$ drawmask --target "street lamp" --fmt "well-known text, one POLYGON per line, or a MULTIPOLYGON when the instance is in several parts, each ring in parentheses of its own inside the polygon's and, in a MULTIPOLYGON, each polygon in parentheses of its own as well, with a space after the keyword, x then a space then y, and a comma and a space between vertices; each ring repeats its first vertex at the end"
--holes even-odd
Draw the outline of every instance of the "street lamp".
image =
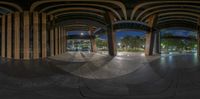
POLYGON ((121 46, 121 43, 118 43, 118 46, 121 46))
POLYGON ((118 43, 119 48, 121 48, 121 43, 118 43))
POLYGON ((79 34, 82 36, 85 34, 83 33, 79 34))

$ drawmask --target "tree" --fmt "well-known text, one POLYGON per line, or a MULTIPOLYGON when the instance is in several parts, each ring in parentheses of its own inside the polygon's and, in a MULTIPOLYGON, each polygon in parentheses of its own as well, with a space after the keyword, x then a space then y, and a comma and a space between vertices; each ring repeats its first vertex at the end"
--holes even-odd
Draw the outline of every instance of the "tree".
POLYGON ((131 36, 128 35, 124 37, 121 41, 123 48, 125 48, 126 51, 130 45, 129 45, 131 41, 131 36))
POLYGON ((177 49, 176 50, 176 51, 191 50, 194 48, 195 48, 196 42, 194 39, 195 39, 195 36, 193 35, 188 36, 188 38, 192 38, 190 39, 181 39, 171 38, 171 37, 175 36, 171 33, 167 33, 163 35, 162 38, 162 45, 161 43, 162 47, 166 47, 163 49, 166 49, 168 52, 168 49, 173 48, 177 49), (168 36, 169 38, 167 38, 168 36))
POLYGON ((99 38, 96 38, 96 44, 98 48, 103 49, 107 47, 107 41, 99 38))
POLYGON ((128 51, 126 50, 135 51, 140 49, 138 48, 143 48, 144 42, 144 38, 137 36, 132 36, 128 35, 126 36, 122 39, 121 40, 121 41, 123 48, 126 48, 123 50, 128 51))

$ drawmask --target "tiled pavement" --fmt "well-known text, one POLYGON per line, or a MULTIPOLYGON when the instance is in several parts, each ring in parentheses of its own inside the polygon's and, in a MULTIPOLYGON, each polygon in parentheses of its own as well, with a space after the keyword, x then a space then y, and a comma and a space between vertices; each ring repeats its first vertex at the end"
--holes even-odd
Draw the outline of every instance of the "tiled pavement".
POLYGON ((0 70, 0 99, 200 99, 200 60, 197 55, 171 55, 157 56, 145 57, 141 54, 127 55, 122 55, 115 57, 105 55, 88 53, 83 53, 80 52, 76 53, 66 53, 59 56, 51 57, 45 60, 31 61, 13 61, 7 60, 1 61, 0 70))

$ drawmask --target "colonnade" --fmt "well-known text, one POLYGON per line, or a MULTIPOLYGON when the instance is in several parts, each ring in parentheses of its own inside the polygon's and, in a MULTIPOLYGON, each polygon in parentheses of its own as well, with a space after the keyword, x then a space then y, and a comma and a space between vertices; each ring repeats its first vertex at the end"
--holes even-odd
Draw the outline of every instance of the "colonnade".
MULTIPOLYGON (((11 13, 4 15, 2 15, 1 20, 2 25, 1 26, 1 57, 6 58, 19 59, 23 59, 27 60, 32 59, 41 59, 45 58, 49 56, 53 56, 61 54, 65 52, 66 50, 66 41, 67 37, 65 32, 64 26, 56 24, 55 21, 55 17, 51 15, 47 15, 46 13, 42 13, 25 11, 23 12, 19 12, 11 13)), ((158 16, 156 15, 151 15, 147 20, 147 24, 150 29, 146 34, 146 38, 145 55, 148 56, 152 55, 156 53, 160 54, 160 35, 159 31, 155 29, 157 22, 158 16)), ((106 12, 105 16, 105 20, 107 24, 107 31, 108 43, 109 55, 113 56, 117 55, 116 40, 115 35, 115 31, 113 27, 113 23, 115 22, 114 17, 110 12, 106 12)), ((96 52, 96 43, 94 37, 93 39, 94 33, 94 31, 91 27, 89 30, 90 35, 91 45, 92 52, 96 52)), ((198 53, 200 53, 200 48, 198 48, 198 53)), ((200 42, 199 38, 197 42, 200 42)), ((200 31, 199 27, 198 30, 200 31)), ((200 36, 197 37, 200 38, 200 36)))
MULTIPOLYGON (((157 15, 153 15, 149 17, 147 21, 148 21, 147 24, 150 29, 151 30, 147 31, 146 36, 145 34, 146 38, 145 49, 145 54, 146 56, 150 56, 154 54, 160 54, 160 35, 159 31, 155 29, 157 22, 157 15)), ((117 55, 116 40, 115 30, 113 28, 114 18, 111 13, 106 13, 106 17, 105 20, 106 20, 108 24, 107 27, 107 31, 108 43, 109 55, 114 56, 116 56, 117 55)))
POLYGON ((65 51, 65 44, 64 42, 66 41, 65 32, 63 26, 55 25, 54 22, 54 18, 51 16, 47 16, 47 14, 46 13, 42 13, 25 11, 23 12, 19 12, 11 13, 4 15, 2 15, 1 22, 2 22, 1 29, 2 27, 1 36, 1 57, 5 58, 22 59, 28 60, 29 59, 36 59, 45 58, 48 56, 52 56, 64 53, 65 51))

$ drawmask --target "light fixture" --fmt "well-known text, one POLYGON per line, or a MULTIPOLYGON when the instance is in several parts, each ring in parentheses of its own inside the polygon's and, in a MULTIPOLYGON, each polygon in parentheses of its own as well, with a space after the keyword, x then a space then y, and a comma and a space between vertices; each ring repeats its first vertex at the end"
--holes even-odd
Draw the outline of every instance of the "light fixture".
POLYGON ((118 46, 121 46, 121 43, 118 43, 118 46))

